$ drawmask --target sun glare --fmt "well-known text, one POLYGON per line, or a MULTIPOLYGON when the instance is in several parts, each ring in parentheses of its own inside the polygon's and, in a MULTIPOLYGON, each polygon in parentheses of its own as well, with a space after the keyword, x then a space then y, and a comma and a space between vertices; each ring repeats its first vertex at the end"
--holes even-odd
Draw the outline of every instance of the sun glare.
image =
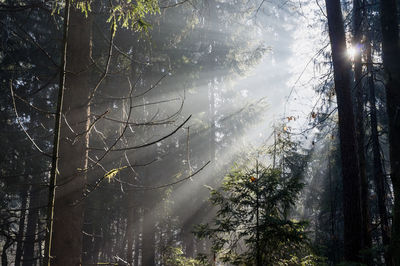
POLYGON ((349 58, 353 59, 355 56, 357 52, 357 48, 356 50, 355 48, 351 46, 352 47, 348 47, 347 50, 347 54, 349 58))

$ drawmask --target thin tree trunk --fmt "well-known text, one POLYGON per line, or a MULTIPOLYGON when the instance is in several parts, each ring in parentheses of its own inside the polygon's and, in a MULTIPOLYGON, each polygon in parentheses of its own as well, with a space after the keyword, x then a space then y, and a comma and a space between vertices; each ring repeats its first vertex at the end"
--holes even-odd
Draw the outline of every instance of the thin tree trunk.
POLYGON ((34 253, 36 234, 36 228, 38 221, 38 211, 39 213, 38 204, 38 188, 32 186, 30 192, 30 203, 29 207, 30 207, 27 224, 26 235, 24 245, 24 254, 22 266, 27 266, 32 265, 35 258, 34 253))
MULTIPOLYGON (((336 216, 337 218, 336 211, 336 189, 334 189, 333 185, 332 174, 332 170, 331 149, 329 144, 328 153, 328 174, 329 180, 330 202, 330 216, 331 226, 331 237, 332 247, 335 247, 336 241, 337 243, 336 228, 336 223, 337 225, 336 216)), ((331 259, 334 264, 336 264, 338 260, 337 251, 337 249, 333 248, 331 248, 331 252, 330 252, 332 257, 331 259)))
POLYGON ((143 227, 142 250, 142 265, 155 265, 155 223, 152 210, 148 207, 144 210, 143 217, 143 227))
POLYGON ((134 253, 133 262, 133 266, 137 266, 138 265, 139 257, 140 245, 139 241, 140 231, 140 220, 141 222, 140 215, 140 209, 138 209, 138 213, 137 223, 135 224, 134 237, 134 253))
POLYGON ((66 73, 64 98, 62 103, 63 107, 62 113, 64 118, 61 123, 60 131, 59 150, 59 163, 57 168, 59 173, 57 180, 57 192, 55 196, 54 219, 54 231, 52 241, 52 250, 51 254, 54 264, 59 265, 69 265, 73 266, 81 264, 82 238, 83 212, 82 196, 85 184, 85 172, 78 169, 87 169, 87 155, 89 116, 90 110, 88 104, 90 93, 90 88, 88 84, 89 75, 91 35, 89 19, 85 18, 85 14, 79 10, 71 8, 67 40, 66 73), (64 122, 68 120, 68 125, 64 122), (78 137, 77 134, 83 134, 78 137))
MULTIPOLYGON (((156 196, 153 191, 145 191, 143 199, 143 213, 142 236, 142 265, 155 265, 155 230, 156 232, 155 221, 156 217, 155 217, 153 209, 156 196)), ((148 186, 152 185, 153 178, 147 166, 143 168, 143 176, 144 184, 148 186)), ((155 146, 152 150, 152 152, 156 152, 155 146)), ((148 154, 152 154, 151 152, 148 154)))
POLYGON ((27 205, 27 192, 26 190, 22 190, 20 195, 21 199, 21 214, 19 222, 19 230, 17 235, 16 238, 17 245, 15 259, 15 266, 19 266, 21 262, 22 255, 23 249, 23 240, 25 228, 26 209, 27 205))
POLYGON ((370 109, 371 131, 371 137, 372 145, 374 177, 375 188, 377 195, 378 206, 383 245, 385 246, 385 259, 386 265, 391 266, 392 264, 391 258, 388 249, 390 243, 389 224, 386 205, 385 177, 383 171, 378 132, 378 126, 375 93, 375 88, 372 63, 371 47, 370 40, 368 40, 367 45, 366 54, 367 52, 367 67, 368 75, 369 97, 370 109))
POLYGON ((400 265, 400 136, 400 62, 399 31, 398 27, 397 6, 396 0, 381 0, 380 3, 381 13, 380 13, 382 32, 382 47, 383 61, 386 77, 386 85, 385 83, 387 102, 386 100, 389 123, 389 142, 390 164, 391 172, 390 176, 393 184, 394 199, 393 216, 391 243, 391 252, 393 256, 394 265, 400 265))
POLYGON ((209 109, 210 129, 209 144, 210 160, 211 162, 214 167, 216 166, 215 162, 216 158, 216 154, 215 135, 215 87, 214 89, 215 84, 214 80, 211 80, 209 86, 209 109))
POLYGON ((52 165, 50 174, 49 187, 49 191, 47 213, 46 235, 44 255, 44 265, 51 265, 51 253, 53 232, 54 222, 54 204, 56 188, 56 182, 58 171, 59 148, 60 134, 61 120, 63 105, 63 101, 65 85, 66 66, 67 46, 68 29, 69 25, 70 9, 70 0, 65 0, 64 17, 64 24, 62 45, 60 73, 58 93, 57 106, 54 129, 53 151, 52 154, 52 165))
POLYGON ((133 263, 133 245, 134 241, 133 236, 133 227, 132 222, 133 224, 133 219, 131 218, 129 218, 133 216, 133 210, 130 210, 129 216, 127 222, 126 236, 127 240, 127 253, 126 255, 127 261, 131 266, 133 263))
MULTIPOLYGON (((127 244, 127 253, 126 257, 129 264, 129 265, 133 265, 133 252, 135 224, 137 215, 136 208, 132 207, 129 211, 127 222, 126 234, 127 244)), ((135 197, 131 196, 130 198, 132 199, 135 197)))
POLYGON ((362 223, 360 182, 359 167, 357 152, 355 125, 351 92, 351 82, 350 73, 351 67, 349 61, 346 57, 346 42, 340 0, 326 0, 326 5, 328 20, 329 34, 330 38, 334 71, 334 77, 338 108, 339 118, 339 125, 340 143, 342 167, 343 189, 344 230, 344 253, 346 261, 360 262, 359 252, 362 246, 362 229, 360 226, 362 223))

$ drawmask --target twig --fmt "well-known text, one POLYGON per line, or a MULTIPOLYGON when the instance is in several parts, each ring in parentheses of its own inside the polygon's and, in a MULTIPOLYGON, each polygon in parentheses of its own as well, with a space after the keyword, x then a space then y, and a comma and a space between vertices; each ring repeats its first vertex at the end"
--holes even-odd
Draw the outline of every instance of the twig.
POLYGON ((24 127, 21 121, 17 111, 14 94, 12 82, 12 80, 10 80, 10 89, 12 100, 14 110, 16 117, 16 119, 21 128, 25 134, 37 150, 44 155, 51 158, 52 156, 52 155, 45 152, 38 146, 30 135, 24 127))

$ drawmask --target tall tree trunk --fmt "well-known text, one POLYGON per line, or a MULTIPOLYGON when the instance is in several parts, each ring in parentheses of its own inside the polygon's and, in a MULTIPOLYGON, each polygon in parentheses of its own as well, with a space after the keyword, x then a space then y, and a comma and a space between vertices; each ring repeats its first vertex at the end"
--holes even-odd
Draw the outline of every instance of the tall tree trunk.
POLYGON ((400 62, 399 31, 398 27, 397 6, 396 0, 381 0, 380 5, 381 13, 380 13, 382 32, 382 47, 383 61, 386 77, 386 85, 385 83, 387 102, 387 110, 389 122, 389 145, 391 177, 393 186, 394 198, 393 217, 391 243, 391 252, 393 256, 394 265, 400 265, 400 136, 400 62))
POLYGON ((65 88, 64 97, 62 103, 63 107, 62 111, 63 117, 60 129, 58 175, 57 180, 57 189, 55 197, 54 218, 54 231, 52 241, 51 256, 55 265, 69 265, 73 266, 81 264, 82 238, 83 212, 83 204, 78 202, 82 199, 82 194, 85 184, 85 172, 78 169, 87 169, 87 152, 88 136, 87 132, 89 123, 89 110, 88 101, 90 93, 90 88, 88 84, 90 57, 90 42, 91 44, 90 31, 91 27, 89 21, 82 12, 74 8, 71 8, 70 17, 68 28, 66 61, 65 88), (84 134, 78 137, 77 134, 84 134), (68 120, 68 125, 64 121, 68 120))
POLYGON ((155 265, 155 218, 153 214, 153 212, 150 206, 146 206, 144 210, 143 217, 143 227, 142 250, 142 265, 155 265))
POLYGON ((385 259, 386 265, 392 266, 392 263, 389 250, 388 249, 390 243, 389 224, 386 205, 385 176, 383 170, 380 148, 378 132, 378 125, 375 94, 375 85, 374 83, 372 55, 370 40, 368 40, 366 48, 367 58, 368 83, 369 89, 370 116, 371 126, 371 136, 373 159, 374 179, 376 194, 377 192, 378 207, 380 219, 380 224, 382 235, 382 242, 385 247, 385 259))
POLYGON ((216 153, 215 134, 216 134, 215 127, 215 81, 211 80, 209 84, 209 109, 210 129, 209 144, 210 160, 215 169, 216 164, 215 159, 216 161, 216 153))
MULTIPOLYGON (((143 210, 142 238, 142 265, 155 265, 155 235, 156 229, 155 225, 156 221, 155 222, 154 208, 156 200, 156 196, 154 191, 145 191, 142 198, 143 210)), ((145 186, 151 186, 154 180, 147 166, 143 168, 143 178, 145 186)), ((148 154, 156 154, 151 152, 156 152, 156 148, 154 146, 148 154)))
MULTIPOLYGON (((372 246, 372 241, 370 232, 369 200, 368 179, 366 173, 366 167, 365 148, 364 144, 365 140, 364 117, 364 88, 362 78, 361 46, 362 38, 362 5, 361 0, 353 0, 353 47, 356 51, 354 58, 355 93, 356 107, 356 123, 357 145, 358 150, 360 174, 361 188, 361 197, 362 219, 363 249, 370 249, 372 246)), ((371 259, 368 255, 364 260, 365 264, 370 264, 371 259)))
POLYGON ((344 256, 347 261, 361 262, 359 253, 362 247, 362 229, 360 226, 362 223, 360 182, 359 167, 357 152, 355 125, 351 92, 351 79, 350 74, 351 66, 349 61, 346 57, 347 52, 342 13, 340 4, 340 0, 326 0, 326 5, 330 40, 331 44, 333 66, 334 68, 334 77, 338 108, 339 120, 339 130, 342 167, 343 189, 344 232, 344 256))
MULTIPOLYGON (((127 262, 130 264, 128 265, 133 265, 133 252, 134 236, 134 232, 136 213, 136 208, 133 207, 129 209, 129 213, 128 215, 126 232, 127 246, 127 255, 126 253, 127 262)), ((130 198, 134 198, 132 195, 130 198)))
POLYGON ((17 245, 15 259, 15 266, 20 266, 22 256, 23 246, 23 242, 25 227, 26 210, 25 210, 27 206, 27 191, 23 189, 20 194, 21 200, 21 212, 19 222, 19 230, 17 235, 16 238, 17 245))
POLYGON ((139 244, 140 236, 141 219, 140 217, 141 213, 141 209, 139 207, 137 210, 137 222, 135 223, 134 238, 134 250, 133 265, 135 266, 139 265, 138 260, 139 262, 140 242, 139 244))
POLYGON ((38 205, 39 201, 38 194, 39 192, 37 187, 32 186, 30 192, 30 202, 29 206, 30 208, 28 216, 27 226, 24 247, 23 266, 27 266, 32 265, 34 260, 35 260, 34 251, 36 235, 36 229, 38 221, 38 211, 39 213, 38 205))
MULTIPOLYGON (((337 207, 336 209, 337 203, 337 192, 336 185, 334 189, 334 183, 332 173, 332 165, 334 162, 331 158, 331 154, 332 152, 329 144, 328 149, 328 171, 330 199, 330 220, 331 224, 330 227, 331 239, 332 247, 334 247, 337 243, 337 234, 336 230, 337 220, 337 207)), ((338 262, 338 251, 336 248, 330 248, 331 259, 330 257, 330 259, 334 265, 338 262)))

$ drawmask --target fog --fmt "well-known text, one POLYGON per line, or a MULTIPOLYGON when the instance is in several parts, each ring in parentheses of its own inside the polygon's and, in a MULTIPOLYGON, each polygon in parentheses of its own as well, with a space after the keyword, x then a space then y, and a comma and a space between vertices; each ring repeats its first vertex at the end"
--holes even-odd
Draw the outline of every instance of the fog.
MULTIPOLYGON (((343 259, 346 250, 342 233, 346 225, 343 221, 342 175, 336 90, 325 6, 320 1, 242 0, 124 1, 20 1, 22 5, 0 0, 2 48, 0 52, 2 132, 4 154, 1 158, 1 233, 2 261, 4 265, 246 265, 334 265, 343 259), (247 222, 237 222, 238 215, 247 222)), ((364 44, 371 37, 372 48, 356 44, 341 58, 348 62, 352 97, 357 102, 355 69, 357 54, 364 52, 363 61, 372 56, 376 62, 362 65, 363 78, 376 77, 376 94, 362 92, 362 116, 366 119, 363 130, 369 139, 363 142, 367 157, 364 171, 368 177, 365 187, 370 196, 371 225, 378 227, 380 223, 373 178, 376 161, 382 161, 384 173, 389 166, 388 121, 385 111, 384 74, 381 66, 380 33, 372 31, 364 36, 364 44), (384 158, 376 160, 367 153, 376 147, 384 158), (374 133, 371 114, 375 108, 378 134, 374 133), (378 145, 373 144, 375 134, 378 145)), ((383 237, 371 229, 373 242, 378 248, 368 253, 377 266, 387 260, 383 237)), ((342 4, 348 48, 355 26, 350 23, 353 10, 349 0, 342 4)), ((379 27, 375 1, 363 15, 371 17, 365 31, 379 27)), ((380 186, 387 190, 387 210, 393 203, 393 186, 387 180, 380 186)))

